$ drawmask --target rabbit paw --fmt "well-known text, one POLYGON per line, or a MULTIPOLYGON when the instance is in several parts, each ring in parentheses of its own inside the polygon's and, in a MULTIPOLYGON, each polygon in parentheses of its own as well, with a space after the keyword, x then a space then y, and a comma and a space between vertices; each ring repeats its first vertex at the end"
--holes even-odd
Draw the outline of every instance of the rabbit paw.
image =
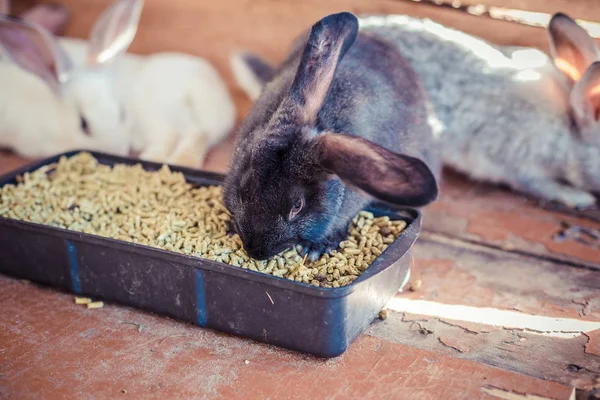
POLYGON ((237 233, 235 227, 233 223, 233 220, 230 219, 226 221, 226 232, 227 236, 231 236, 237 233))
POLYGON ((571 208, 580 209, 584 209, 592 207, 596 204, 596 200, 595 196, 585 191, 565 186, 560 190, 556 192, 553 200, 556 200, 571 208))
POLYGON ((585 192, 581 192, 577 191, 576 193, 571 193, 562 200, 566 205, 577 209, 585 209, 594 207, 596 204, 596 200, 595 196, 589 193, 585 192))
POLYGON ((317 261, 323 254, 328 253, 338 248, 340 242, 344 239, 345 235, 345 231, 338 234, 334 234, 318 242, 304 241, 299 244, 302 248, 300 253, 303 257, 308 253, 308 260, 313 261, 317 261))
POLYGON ((596 204, 596 200, 595 196, 583 190, 579 189, 550 180, 540 178, 536 179, 522 179, 517 186, 518 189, 540 198, 550 201, 557 201, 571 208, 582 209, 592 207, 596 204))

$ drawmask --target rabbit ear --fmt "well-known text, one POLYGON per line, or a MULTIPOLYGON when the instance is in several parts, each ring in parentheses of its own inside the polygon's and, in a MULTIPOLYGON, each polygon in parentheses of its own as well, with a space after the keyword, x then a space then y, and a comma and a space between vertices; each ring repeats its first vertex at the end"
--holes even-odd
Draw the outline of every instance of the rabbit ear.
POLYGON ((313 26, 303 52, 297 72, 291 88, 291 98, 295 105, 300 108, 301 115, 306 123, 314 122, 321 108, 329 91, 337 65, 356 38, 358 31, 358 20, 352 13, 344 12, 325 17, 313 26))
POLYGON ((70 13, 66 7, 57 3, 48 3, 44 4, 39 4, 26 11, 20 15, 22 19, 30 23, 39 25, 53 34, 58 34, 63 31, 70 18, 70 13))
POLYGON ((259 96, 264 86, 273 78, 275 71, 271 65, 260 57, 251 53, 245 52, 236 52, 231 56, 230 61, 232 72, 238 84, 244 91, 251 100, 256 100, 259 96))
POLYGON ((598 59, 598 52, 594 41, 585 30, 569 17, 561 13, 557 13, 552 18, 549 24, 548 29, 550 37, 552 54, 556 67, 569 77, 573 82, 577 82, 592 63, 598 59))
POLYGON ((11 59, 22 68, 37 75, 58 91, 66 81, 72 65, 68 57, 60 47, 51 34, 41 27, 7 16, 0 15, 0 44, 11 59))
POLYGON ((426 164, 419 159, 404 155, 394 153, 363 138, 332 133, 324 133, 314 137, 317 144, 317 163, 326 171, 335 174, 348 186, 357 188, 379 200, 394 204, 419 207, 434 201, 437 197, 438 190, 435 177, 426 164))
MULTIPOLYGON (((582 127, 587 127, 600 124, 600 60, 590 66, 581 79, 575 86, 571 93, 571 104, 577 116, 578 121, 582 127)), ((588 131, 586 128, 581 131, 588 131)))
POLYGON ((10 9, 9 0, 0 0, 0 15, 5 15, 9 14, 10 9))
POLYGON ((125 53, 132 42, 136 34, 142 9, 144 2, 143 0, 117 0, 114 4, 107 9, 99 18, 92 29, 89 42, 88 61, 91 64, 101 65, 112 61, 121 54, 125 53))

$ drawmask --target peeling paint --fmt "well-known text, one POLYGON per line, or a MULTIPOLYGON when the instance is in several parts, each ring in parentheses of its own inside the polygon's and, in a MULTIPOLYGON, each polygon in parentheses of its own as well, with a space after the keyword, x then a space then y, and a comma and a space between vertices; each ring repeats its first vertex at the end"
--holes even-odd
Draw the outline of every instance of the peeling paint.
MULTIPOLYGON (((594 356, 600 357, 600 329, 594 331, 583 334, 589 338, 585 346, 585 352, 589 354, 596 355, 594 356)), ((600 378, 600 366, 598 372, 600 378)))
POLYGON ((579 388, 588 388, 594 385, 600 373, 599 358, 584 351, 588 338, 582 335, 572 339, 568 339, 544 336, 521 330, 501 328, 491 332, 472 333, 459 326, 454 325, 433 317, 405 314, 392 311, 386 321, 375 324, 370 327, 367 334, 404 344, 434 351, 438 353, 478 361, 504 369, 516 371, 524 374, 557 381, 567 385, 579 388), (468 347, 469 351, 463 353, 440 342, 439 336, 448 344, 464 349, 468 347))
POLYGON ((470 347, 468 346, 458 338, 454 336, 440 336, 438 339, 442 344, 446 346, 454 349, 460 352, 461 353, 465 353, 470 351, 470 347))
POLYGON ((498 326, 510 329, 520 329, 548 336, 571 338, 576 337, 583 333, 600 329, 600 322, 584 321, 573 319, 548 317, 540 315, 532 315, 513 311, 490 308, 483 308, 460 305, 452 305, 422 300, 416 300, 394 297, 385 307, 394 311, 420 314, 438 318, 469 322, 478 324, 498 326))
POLYGON ((449 319, 443 318, 436 318, 429 316, 412 314, 410 313, 403 313, 403 321, 409 322, 416 321, 429 321, 433 319, 437 319, 441 322, 451 326, 459 327, 469 333, 487 333, 503 329, 503 327, 499 327, 495 326, 456 320, 449 319))
POLYGON ((463 246, 452 241, 439 241, 437 237, 429 238, 425 234, 415 248, 415 272, 425 284, 420 292, 401 294, 402 298, 429 300, 450 304, 466 304, 482 307, 492 307, 500 309, 514 309, 530 314, 540 314, 553 317, 588 320, 600 322, 600 275, 597 271, 576 268, 530 257, 506 253, 502 251, 472 245, 463 246), (575 298, 590 302, 585 311, 585 316, 581 316, 582 305, 572 302, 575 298))

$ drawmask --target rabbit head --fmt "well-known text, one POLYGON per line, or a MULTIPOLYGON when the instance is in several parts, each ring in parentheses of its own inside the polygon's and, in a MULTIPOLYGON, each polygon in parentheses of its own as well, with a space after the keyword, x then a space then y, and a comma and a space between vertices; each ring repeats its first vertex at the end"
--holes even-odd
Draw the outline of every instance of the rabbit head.
POLYGON ((235 152, 225 183, 224 199, 232 214, 234 227, 241 238, 245 249, 252 258, 264 259, 299 243, 317 243, 324 240, 334 220, 344 220, 341 225, 343 232, 353 215, 344 215, 346 211, 356 212, 368 203, 364 198, 374 198, 396 204, 419 206, 431 201, 438 195, 434 176, 423 162, 415 158, 394 153, 367 139, 322 129, 320 120, 344 113, 337 101, 352 101, 352 99, 326 100, 339 63, 356 39, 358 32, 358 21, 352 14, 342 13, 326 17, 313 26, 307 41, 283 66, 265 87, 240 129, 235 152), (324 117, 320 114, 325 102, 332 107, 332 116, 324 117), (363 193, 354 197, 348 197, 347 190, 363 193))
POLYGON ((573 116, 581 134, 581 139, 591 144, 600 144, 600 55, 594 41, 585 30, 565 14, 559 13, 553 16, 548 27, 551 45, 551 51, 555 66, 567 77, 570 94, 570 104, 573 112, 573 116))
POLYGON ((572 183, 593 190, 600 190, 600 142, 600 54, 594 40, 586 31, 573 20, 564 14, 558 13, 553 16, 548 26, 551 46, 551 52, 555 67, 565 76, 567 84, 566 90, 571 118, 575 126, 573 139, 576 147, 576 168, 572 174, 575 178, 572 183))
MULTIPOLYGON (((94 26, 89 41, 86 65, 79 68, 75 67, 56 39, 45 29, 37 25, 0 15, 0 44, 18 67, 32 74, 45 84, 39 90, 44 92, 39 97, 58 104, 46 104, 32 101, 30 110, 26 110, 19 118, 31 118, 31 114, 39 114, 39 124, 30 123, 26 124, 28 132, 20 132, 18 124, 14 129, 17 135, 33 137, 38 142, 19 147, 31 147, 31 149, 17 149, 23 154, 33 156, 46 156, 53 152, 70 150, 77 147, 126 155, 130 147, 129 131, 123 106, 117 96, 112 62, 125 52, 134 38, 143 3, 141 0, 119 0, 104 12, 94 26)), ((11 92, 13 96, 20 96, 18 89, 11 92)), ((32 86, 23 85, 23 92, 32 86)))

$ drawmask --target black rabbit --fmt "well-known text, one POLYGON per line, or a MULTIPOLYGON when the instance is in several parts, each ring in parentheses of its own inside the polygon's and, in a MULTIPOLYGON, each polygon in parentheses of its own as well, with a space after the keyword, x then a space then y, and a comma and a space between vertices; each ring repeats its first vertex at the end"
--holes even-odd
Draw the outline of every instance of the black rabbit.
POLYGON ((375 199, 394 204, 418 207, 436 200, 438 190, 436 178, 440 173, 439 152, 431 124, 430 108, 418 76, 394 46, 372 32, 359 28, 357 17, 347 12, 325 17, 313 26, 308 36, 304 35, 295 42, 290 55, 273 75, 264 78, 269 80, 240 129, 224 191, 225 202, 232 214, 234 227, 249 255, 257 259, 265 259, 299 243, 313 260, 325 252, 337 247, 346 235, 349 222, 362 209, 375 199))
MULTIPOLYGON (((537 49, 511 46, 498 46, 429 20, 400 15, 370 15, 360 19, 361 28, 382 36, 394 44, 420 75, 432 102, 444 132, 441 143, 441 157, 444 163, 476 179, 502 184, 545 201, 557 201, 574 208, 586 208, 600 205, 593 194, 600 192, 600 52, 593 39, 583 27, 563 13, 555 13, 546 26, 552 57, 537 49)), ((241 52, 232 58, 232 66, 237 82, 252 100, 258 97, 264 85, 273 75, 273 68, 259 56, 241 52)))

